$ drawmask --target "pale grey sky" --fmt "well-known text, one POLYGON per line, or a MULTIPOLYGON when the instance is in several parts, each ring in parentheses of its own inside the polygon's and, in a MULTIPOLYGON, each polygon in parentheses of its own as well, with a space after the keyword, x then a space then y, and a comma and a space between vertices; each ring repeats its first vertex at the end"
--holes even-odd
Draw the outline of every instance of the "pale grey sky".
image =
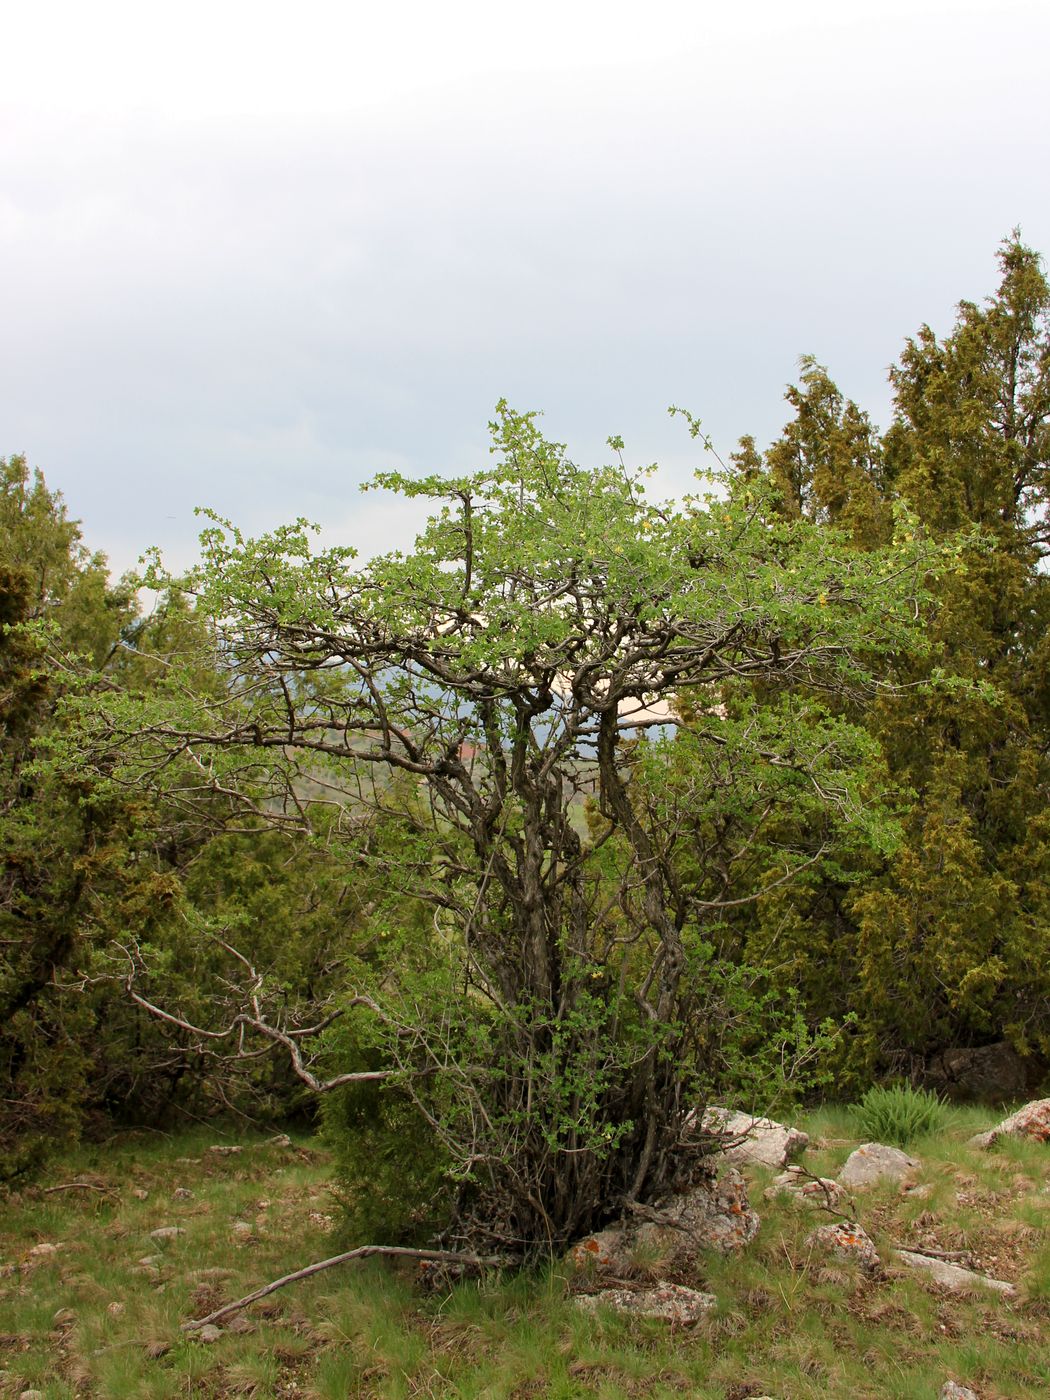
POLYGON ((922 320, 946 330, 955 301, 994 290, 996 244, 1017 224, 1030 244, 1050 254, 1049 115, 1043 73, 1050 40, 1046 0, 807 0, 626 4, 539 0, 515 9, 478 3, 223 3, 34 2, 0 21, 0 456, 24 450, 84 521, 86 540, 123 569, 151 542, 182 564, 193 556, 194 504, 209 504, 254 531, 304 513, 368 551, 405 542, 395 507, 356 488, 375 469, 461 470, 486 460, 486 424, 497 398, 546 412, 546 428, 584 462, 603 460, 607 435, 623 433, 632 458, 664 462, 666 490, 684 486, 696 447, 664 411, 674 401, 698 413, 724 452, 746 431, 768 442, 787 415, 780 397, 801 353, 813 352, 880 421, 887 415, 886 368, 922 320))

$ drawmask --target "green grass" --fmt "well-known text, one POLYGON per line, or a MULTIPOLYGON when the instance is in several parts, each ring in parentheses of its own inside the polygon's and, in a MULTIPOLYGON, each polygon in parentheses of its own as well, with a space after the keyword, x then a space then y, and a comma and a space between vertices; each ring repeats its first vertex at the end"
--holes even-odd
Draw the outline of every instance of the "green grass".
MULTIPOLYGON (((764 1221, 757 1241, 740 1257, 707 1260, 701 1282, 719 1300, 715 1313, 691 1331, 575 1309, 563 1267, 462 1285, 441 1296, 422 1296, 414 1289, 411 1270, 370 1265, 327 1273, 279 1292, 244 1314, 252 1328, 207 1345, 179 1331, 179 1324, 331 1250, 334 1203, 328 1191, 328 1156, 309 1142, 288 1151, 245 1136, 243 1153, 225 1159, 206 1152, 217 1137, 197 1132, 173 1140, 136 1134, 77 1154, 0 1210, 0 1397, 36 1388, 50 1400, 165 1400, 169 1397, 273 1397, 278 1400, 410 1399, 507 1400, 694 1396, 714 1400, 768 1394, 787 1400, 882 1397, 933 1400, 948 1376, 974 1387, 984 1400, 1033 1400, 1050 1392, 1050 1365, 1044 1340, 1050 1318, 1050 1148, 1013 1141, 985 1154, 968 1149, 965 1139, 997 1115, 954 1109, 943 1128, 920 1139, 916 1192, 887 1186, 857 1198, 858 1214, 889 1263, 894 1243, 970 1250, 980 1268, 1019 1284, 1019 1299, 953 1296, 894 1268, 875 1281, 822 1267, 804 1242, 819 1217, 786 1201, 761 1198, 771 1173, 754 1172, 751 1193, 764 1221), (176 1224, 186 1232, 169 1243, 156 1244, 149 1231, 176 1224), (44 1188, 76 1180, 81 1186, 48 1194, 44 1188), (61 1245, 55 1253, 30 1253, 41 1242, 61 1245)), ((859 1139, 849 1109, 828 1109, 804 1118, 812 1140, 806 1166, 832 1176, 859 1139)))
POLYGON ((942 1128, 947 1120, 947 1107, 937 1095, 905 1084, 888 1086, 873 1086, 851 1110, 856 1132, 870 1140, 905 1148, 913 1142, 942 1128))

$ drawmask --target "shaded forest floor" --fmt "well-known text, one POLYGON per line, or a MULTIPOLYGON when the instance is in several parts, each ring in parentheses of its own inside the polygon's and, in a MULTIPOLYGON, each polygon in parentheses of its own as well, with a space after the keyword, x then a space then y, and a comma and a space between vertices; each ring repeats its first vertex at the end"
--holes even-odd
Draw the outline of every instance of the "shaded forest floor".
MULTIPOLYGON (((965 1147, 966 1137, 997 1119, 995 1112, 956 1112, 947 1131, 912 1144, 926 1195, 889 1186, 857 1196, 858 1217, 889 1262, 895 1245, 971 1251, 977 1269, 1018 1285, 1018 1298, 955 1295, 891 1265, 880 1279, 823 1268, 803 1243, 810 1229, 830 1217, 761 1196, 771 1174, 751 1172, 751 1196, 763 1219, 759 1238, 741 1257, 710 1260, 701 1285, 718 1297, 718 1309, 692 1330, 577 1310, 567 1291, 566 1270, 556 1267, 532 1276, 462 1284, 449 1294, 422 1296, 413 1286, 412 1269, 353 1264, 283 1290, 242 1313, 240 1322, 211 1345, 180 1332, 180 1324, 342 1247, 327 1154, 313 1142, 271 1143, 266 1138, 198 1131, 173 1138, 131 1133, 52 1165, 43 1181, 0 1204, 0 1397, 36 1390, 48 1400, 247 1396, 339 1400, 349 1397, 561 1397, 709 1397, 715 1400, 895 1397, 899 1400, 934 1400, 946 1378, 974 1387, 982 1400, 1034 1400, 1050 1392, 1050 1147, 1010 1141, 985 1154, 965 1147), (183 1232, 157 1240, 150 1232, 171 1227, 183 1232), (226 1155, 208 1149, 236 1143, 242 1150, 226 1155)), ((828 1110, 801 1117, 813 1140, 806 1162, 809 1170, 833 1175, 856 1142, 847 1115, 828 1110)))

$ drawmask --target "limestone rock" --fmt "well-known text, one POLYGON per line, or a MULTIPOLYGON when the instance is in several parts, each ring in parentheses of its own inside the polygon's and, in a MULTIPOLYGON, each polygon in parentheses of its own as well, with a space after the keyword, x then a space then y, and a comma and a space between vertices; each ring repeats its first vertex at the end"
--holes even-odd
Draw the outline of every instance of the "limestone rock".
POLYGON ((1001 1041, 980 1047, 953 1047, 945 1050, 935 1057, 927 1067, 925 1079, 929 1086, 957 1100, 982 1100, 995 1102, 1020 1098, 1036 1087, 1045 1072, 1046 1063, 1035 1056, 1022 1056, 1007 1042, 1001 1041))
POLYGON ((709 1106, 702 1115, 701 1126, 704 1131, 720 1135, 727 1142, 722 1152, 726 1160, 736 1164, 757 1164, 782 1170, 791 1159, 801 1154, 809 1143, 808 1134, 769 1119, 733 1111, 717 1106, 709 1106))
POLYGON ((910 1199, 916 1199, 920 1200, 932 1198, 933 1193, 933 1187, 929 1183, 917 1184, 912 1184, 905 1182, 900 1186, 900 1194, 910 1199))
POLYGON ((904 1250, 896 1250, 896 1257, 909 1268, 925 1271, 938 1283, 951 1291, 959 1293, 972 1292, 979 1288, 989 1289, 1011 1297, 1016 1295, 1016 1289, 1012 1284, 983 1275, 948 1261, 904 1250))
POLYGON ((866 1188, 884 1180, 899 1181, 919 1167, 920 1163, 897 1148, 877 1143, 864 1143, 851 1154, 837 1176, 840 1184, 850 1190, 866 1188))
POLYGON ((243 1147, 239 1145, 213 1145, 207 1149, 209 1154, 222 1157, 231 1156, 239 1154, 243 1151, 243 1147))
POLYGON ((712 1250, 725 1254, 741 1249, 755 1238, 761 1221, 749 1203, 745 1180, 739 1171, 732 1167, 718 1177, 710 1177, 691 1190, 647 1210, 645 1217, 626 1220, 580 1241, 569 1250, 569 1259, 577 1269, 615 1277, 631 1271, 639 1264, 668 1273, 692 1267, 704 1251, 712 1250))
POLYGON ((165 1242, 172 1241, 185 1234, 186 1232, 184 1228, 175 1226, 161 1227, 150 1232, 150 1238, 159 1242, 165 1242))
POLYGON ((666 1321, 681 1326, 695 1324, 716 1306, 715 1296, 679 1285, 662 1282, 650 1288, 640 1290, 610 1289, 595 1294, 578 1296, 575 1301, 578 1307, 591 1311, 602 1306, 610 1306, 620 1313, 666 1321))
POLYGON ((786 1196, 799 1205, 836 1210, 846 1201, 847 1192, 839 1182, 829 1178, 817 1178, 806 1175, 797 1168, 790 1167, 780 1174, 764 1192, 765 1199, 774 1199, 780 1196, 786 1196))
POLYGON ((977 1393, 971 1389, 949 1379, 944 1383, 939 1394, 939 1400, 979 1400, 977 1393))
POLYGON ((971 1147, 988 1148, 992 1146, 1003 1136, 1012 1136, 1043 1143, 1050 1142, 1050 1098, 1032 1101, 988 1131, 974 1136, 968 1141, 971 1147))
POLYGON ((200 1341, 206 1344, 211 1344, 219 1340, 223 1335, 223 1329, 213 1324, 206 1324, 193 1333, 200 1341))
POLYGON ((881 1267, 881 1262, 871 1238, 859 1224, 848 1221, 820 1226, 809 1234, 805 1241, 806 1246, 830 1256, 834 1261, 857 1265, 866 1273, 876 1273, 881 1267))
POLYGON ((182 1187, 177 1187, 172 1193, 174 1199, 183 1200, 190 1200, 194 1198, 194 1193, 189 1189, 182 1187))
POLYGON ((627 1266, 627 1247, 625 1229, 612 1227, 585 1238, 574 1245, 569 1252, 569 1259, 577 1270, 602 1274, 621 1274, 627 1266))
POLYGON ((737 1169, 731 1168, 712 1181, 707 1181, 692 1190, 663 1204, 660 1209, 661 1220, 649 1220, 639 1226, 635 1234, 635 1245, 645 1255, 659 1255, 669 1270, 694 1264, 700 1253, 709 1250, 728 1255, 747 1246, 757 1235, 761 1220, 750 1204, 744 1179, 737 1169))
POLYGON ((47 1242, 43 1242, 34 1246, 28 1251, 29 1257, 39 1259, 51 1257, 57 1253, 63 1246, 59 1244, 47 1242))

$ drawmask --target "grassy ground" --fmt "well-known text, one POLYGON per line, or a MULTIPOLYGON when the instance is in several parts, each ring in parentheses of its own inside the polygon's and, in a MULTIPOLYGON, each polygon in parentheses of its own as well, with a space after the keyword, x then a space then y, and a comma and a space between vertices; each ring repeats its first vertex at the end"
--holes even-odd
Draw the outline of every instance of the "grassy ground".
MULTIPOLYGON (((887 1188, 857 1198, 858 1214, 889 1262, 893 1244, 971 1250, 980 1269, 1019 1285, 1020 1298, 958 1297, 892 1267, 878 1281, 823 1268, 802 1242, 822 1216, 760 1198, 766 1178, 755 1173, 752 1194, 764 1219, 758 1240, 742 1257, 711 1261, 702 1285, 719 1298, 716 1312, 692 1331, 576 1311, 558 1267, 536 1276, 462 1285, 446 1296, 419 1296, 407 1272, 369 1265, 332 1271, 278 1293, 241 1315, 243 1328, 209 1345, 180 1333, 179 1325, 291 1269, 333 1252, 331 1229, 338 1211, 327 1190, 328 1159, 313 1143, 283 1148, 241 1135, 242 1152, 222 1157, 207 1150, 220 1135, 126 1136, 53 1167, 46 1179, 0 1209, 0 1397, 36 1389, 49 1400, 243 1396, 343 1400, 347 1397, 603 1397, 748 1397, 932 1400, 949 1377, 973 1387, 984 1400, 1034 1400, 1050 1392, 1050 1147, 1010 1142, 989 1153, 971 1152, 964 1140, 995 1115, 957 1112, 947 1131, 913 1144, 926 1197, 887 1188), (185 1231, 166 1242, 152 1240, 150 1231, 169 1225, 185 1231)), ((832 1175, 856 1142, 847 1115, 825 1111, 802 1120, 817 1145, 806 1157, 808 1168, 832 1175)))

